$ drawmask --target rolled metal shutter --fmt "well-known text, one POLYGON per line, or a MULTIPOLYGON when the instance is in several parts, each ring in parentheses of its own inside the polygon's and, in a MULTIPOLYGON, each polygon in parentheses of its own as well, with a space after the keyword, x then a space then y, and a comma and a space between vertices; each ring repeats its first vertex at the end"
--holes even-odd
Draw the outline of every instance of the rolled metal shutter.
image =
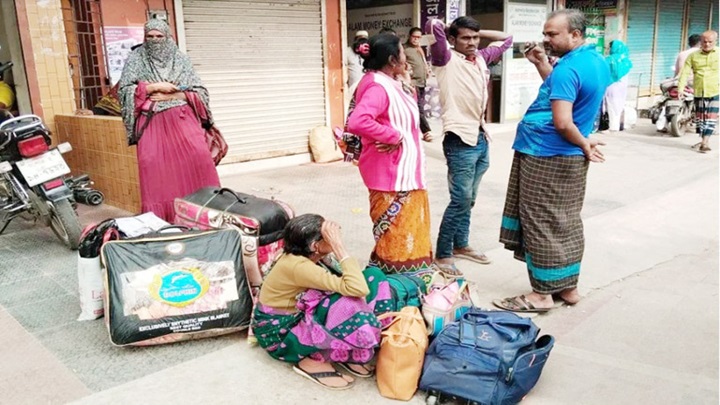
MULTIPOLYGON (((711 5, 711 0, 690 0, 688 34, 688 36, 695 34, 701 34, 708 29, 708 24, 711 5)), ((687 47, 687 38, 685 38, 684 47, 687 47)))
POLYGON ((217 0, 182 0, 187 52, 197 72, 210 92, 211 108, 217 125, 229 143, 229 153, 223 163, 230 163, 303 153, 308 153, 308 138, 310 129, 319 125, 326 125, 326 116, 321 5, 320 0, 283 0, 261 1, 217 0))
POLYGON ((658 86, 661 81, 674 76, 674 72, 673 68, 678 54, 683 48, 683 41, 682 36, 683 22, 682 18, 684 11, 684 2, 680 1, 661 1, 660 5, 658 25, 659 25, 658 35, 656 39, 656 53, 653 63, 655 67, 654 72, 654 86, 658 86))
POLYGON ((655 0, 629 0, 627 35, 627 41, 633 66, 633 73, 643 73, 639 80, 639 91, 641 95, 648 94, 650 90, 651 78, 652 57, 654 42, 655 0))

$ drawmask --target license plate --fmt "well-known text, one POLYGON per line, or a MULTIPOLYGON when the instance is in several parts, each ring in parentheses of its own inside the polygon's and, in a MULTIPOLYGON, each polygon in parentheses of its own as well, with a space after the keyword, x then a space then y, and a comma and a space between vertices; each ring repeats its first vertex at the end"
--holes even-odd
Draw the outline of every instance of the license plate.
POLYGON ((679 100, 669 100, 668 102, 667 100, 666 106, 671 107, 677 107, 681 106, 683 102, 679 100))
POLYGON ((32 158, 26 159, 16 162, 16 165, 30 187, 35 186, 62 176, 66 174, 70 173, 70 169, 61 154, 56 148, 41 155, 32 158))

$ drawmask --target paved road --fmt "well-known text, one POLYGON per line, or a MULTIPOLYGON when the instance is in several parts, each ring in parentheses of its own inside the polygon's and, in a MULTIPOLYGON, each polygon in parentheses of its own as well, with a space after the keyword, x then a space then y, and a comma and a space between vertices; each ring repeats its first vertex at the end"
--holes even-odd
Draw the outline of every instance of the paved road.
MULTIPOLYGON (((523 404, 716 404, 718 400, 718 152, 703 155, 689 150, 696 137, 672 138, 656 134, 648 121, 643 120, 628 133, 597 135, 609 144, 603 149, 609 161, 591 167, 584 212, 587 246, 580 286, 585 299, 573 308, 563 307, 533 319, 547 332, 558 340, 541 380, 523 404)), ((349 392, 330 392, 310 384, 256 348, 248 347, 242 334, 151 348, 112 348, 102 320, 79 323, 74 254, 62 249, 48 230, 18 222, 0 238, 0 403, 58 403, 99 404, 170 403, 177 404, 216 403, 299 404, 308 402, 361 404, 394 403, 379 396, 372 381, 363 381, 349 392)), ((326 165, 308 165, 223 177, 223 184, 241 191, 280 198, 292 204, 298 213, 317 212, 341 222, 352 255, 366 259, 372 247, 367 196, 355 167, 338 163, 326 165)), ((491 299, 527 291, 525 268, 496 242, 511 158, 511 126, 495 126, 491 168, 485 176, 473 216, 471 244, 486 251, 495 262, 487 266, 460 262, 461 269, 480 286, 482 298, 489 303, 491 299)), ((448 199, 442 150, 438 141, 427 145, 429 187, 434 235, 448 199)), ((106 206, 80 212, 85 222, 124 214, 106 206)), ((423 403, 423 396, 419 393, 410 403, 423 403)))

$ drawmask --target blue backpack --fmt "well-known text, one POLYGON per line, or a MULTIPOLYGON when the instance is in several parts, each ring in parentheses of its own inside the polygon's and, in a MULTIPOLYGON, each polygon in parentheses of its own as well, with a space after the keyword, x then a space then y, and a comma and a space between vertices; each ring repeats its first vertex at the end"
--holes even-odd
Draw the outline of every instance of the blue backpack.
POLYGON ((387 280, 390 286, 395 311, 400 311, 403 307, 408 306, 420 307, 422 303, 421 299, 424 294, 426 294, 427 287, 424 281, 418 277, 411 276, 400 274, 391 274, 387 276, 387 280))
POLYGON ((431 344, 426 354, 419 389, 430 391, 432 395, 447 394, 486 405, 508 405, 518 403, 536 384, 554 343, 554 337, 545 335, 536 340, 540 330, 531 320, 506 311, 488 311, 472 308, 457 321, 446 327, 431 344))

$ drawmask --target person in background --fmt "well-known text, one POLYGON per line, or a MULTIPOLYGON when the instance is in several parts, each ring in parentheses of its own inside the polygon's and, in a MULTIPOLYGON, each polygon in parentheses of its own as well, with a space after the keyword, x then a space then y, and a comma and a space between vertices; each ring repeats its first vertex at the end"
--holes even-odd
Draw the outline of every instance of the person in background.
POLYGON ((629 51, 626 45, 620 40, 613 40, 610 44, 610 51, 606 59, 610 68, 612 83, 608 88, 605 95, 604 100, 605 107, 608 114, 609 132, 616 132, 620 130, 627 95, 628 85, 628 74, 633 66, 629 56, 629 51))
MULTIPOLYGON (((681 71, 678 83, 678 89, 684 89, 691 72, 694 77, 694 99, 696 115, 696 131, 701 137, 701 141, 691 147, 702 153, 711 151, 709 144, 710 136, 716 133, 719 107, 720 107, 720 75, 717 43, 718 33, 711 30, 703 33, 701 37, 701 46, 700 50, 689 55, 681 71)), ((684 98, 684 92, 680 93, 680 99, 684 98)))
POLYGON ((303 214, 289 221, 284 232, 284 253, 276 262, 263 283, 253 317, 252 328, 260 346, 273 358, 294 364, 293 371, 328 389, 338 390, 350 388, 353 384, 353 378, 334 369, 331 363, 335 362, 347 372, 357 377, 372 377, 373 370, 368 365, 380 340, 381 324, 376 315, 390 311, 392 302, 389 284, 379 269, 370 267, 362 271, 357 261, 350 257, 343 243, 339 225, 316 214, 303 214), (323 265, 323 258, 332 253, 340 262, 336 275, 323 265))
POLYGON ((441 271, 452 276, 462 275, 455 265, 455 260, 459 258, 483 264, 492 263, 487 256, 469 245, 470 222, 471 212, 476 200, 480 182, 489 165, 489 135, 484 127, 490 74, 487 64, 500 59, 504 51, 512 46, 512 35, 500 31, 482 30, 480 24, 470 17, 461 17, 452 22, 446 33, 445 24, 437 19, 428 21, 426 31, 434 35, 436 42, 430 47, 431 60, 439 86, 443 125, 443 152, 447 161, 450 202, 444 213, 438 236, 434 265, 441 271), (493 41, 502 41, 500 46, 490 46, 482 49, 478 49, 481 37, 493 41), (448 41, 453 48, 447 48, 448 41))
POLYGON ((347 67, 347 71, 348 77, 347 82, 348 88, 352 88, 362 77, 364 73, 363 70, 363 57, 367 50, 368 35, 367 31, 362 30, 356 32, 352 45, 346 50, 345 57, 345 64, 347 67))
POLYGON ((429 203, 425 177, 425 157, 419 127, 419 112, 414 94, 406 89, 399 78, 405 74, 406 58, 398 37, 390 34, 380 34, 370 38, 370 52, 364 63, 366 73, 356 90, 356 106, 348 120, 348 131, 361 137, 362 147, 358 166, 364 183, 369 190, 370 216, 373 223, 373 233, 376 243, 370 258, 370 265, 378 267, 386 273, 410 273, 421 277, 430 273, 432 258, 429 203))
POLYGON ((219 177, 205 139, 205 132, 194 110, 189 103, 203 107, 210 118, 208 92, 194 70, 188 57, 180 52, 170 36, 170 29, 166 22, 158 19, 151 19, 144 26, 145 40, 144 45, 131 53, 121 75, 118 92, 129 145, 137 144, 142 212, 152 212, 162 219, 172 223, 174 216, 174 199, 194 192, 201 188, 220 185, 219 177))
POLYGON ((420 128, 423 135, 423 140, 431 143, 432 139, 431 129, 425 117, 423 110, 423 103, 427 78, 429 74, 428 65, 424 50, 420 45, 420 41, 422 37, 422 31, 419 27, 414 27, 409 30, 407 43, 403 46, 410 69, 410 73, 411 83, 416 92, 420 114, 420 128))
MULTIPOLYGON (((688 56, 693 53, 698 51, 700 49, 701 41, 701 35, 697 34, 693 34, 688 37, 688 49, 685 50, 679 53, 676 59, 675 65, 674 67, 675 77, 678 78, 688 56)), ((688 77, 688 82, 692 87, 692 73, 688 77)))
POLYGON ((577 288, 584 249, 584 237, 581 213, 585 195, 589 162, 604 162, 604 156, 597 147, 603 143, 589 137, 606 91, 612 80, 609 66, 594 45, 585 44, 587 20, 583 12, 573 9, 563 9, 550 14, 544 26, 542 46, 531 43, 526 45, 525 54, 527 59, 534 64, 543 81, 536 99, 530 106, 518 126, 513 148, 515 152, 511 170, 500 232, 500 242, 514 252, 514 257, 526 264, 532 290, 530 293, 493 301, 493 305, 501 309, 517 312, 546 312, 554 307, 554 296, 571 305, 581 300, 577 288), (551 65, 545 49, 560 57, 555 66, 551 65))

